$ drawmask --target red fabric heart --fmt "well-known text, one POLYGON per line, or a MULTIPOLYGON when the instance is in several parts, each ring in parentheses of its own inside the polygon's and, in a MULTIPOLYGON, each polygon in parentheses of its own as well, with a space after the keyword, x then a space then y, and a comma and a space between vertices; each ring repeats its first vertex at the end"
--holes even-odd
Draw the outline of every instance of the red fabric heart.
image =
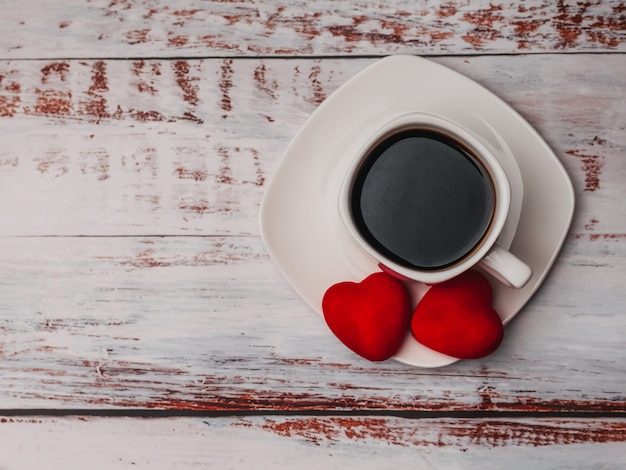
POLYGON ((330 287, 323 296, 322 309, 328 326, 341 342, 357 354, 371 361, 384 361, 396 353, 403 342, 409 326, 411 307, 409 294, 402 282, 383 272, 378 272, 367 277, 359 283, 349 282, 341 282, 330 287))
POLYGON ((503 324, 498 314, 491 305, 492 289, 487 278, 477 271, 469 271, 453 279, 433 286, 429 289, 415 309, 411 322, 411 331, 414 338, 422 344, 434 350, 450 356, 462 359, 476 359, 484 357, 495 351, 503 340, 503 324))

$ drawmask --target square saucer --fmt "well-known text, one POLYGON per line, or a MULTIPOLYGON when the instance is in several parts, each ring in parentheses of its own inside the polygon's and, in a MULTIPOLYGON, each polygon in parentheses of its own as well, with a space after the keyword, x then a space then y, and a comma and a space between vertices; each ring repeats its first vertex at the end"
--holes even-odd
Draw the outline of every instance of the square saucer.
MULTIPOLYGON (((308 119, 289 145, 271 177, 260 211, 261 236, 270 255, 295 291, 321 316, 323 295, 330 285, 344 281, 358 282, 379 269, 376 262, 353 241, 341 221, 338 210, 338 197, 342 181, 356 153, 381 124, 401 114, 418 111, 440 115, 463 125, 501 150, 502 164, 512 185, 512 204, 507 221, 498 242, 532 267, 533 276, 523 289, 512 289, 493 280, 493 304, 505 324, 517 314, 540 286, 561 248, 571 223, 574 207, 574 193, 570 179, 560 162, 542 138, 517 112, 488 90, 466 77, 441 65, 418 56, 388 56, 374 63, 345 83, 323 102, 308 119)), ((458 359, 435 352, 420 344, 407 331, 407 338, 393 359, 418 367, 439 367, 455 363, 458 359)), ((420 282, 408 283, 415 305, 428 288, 420 282)))

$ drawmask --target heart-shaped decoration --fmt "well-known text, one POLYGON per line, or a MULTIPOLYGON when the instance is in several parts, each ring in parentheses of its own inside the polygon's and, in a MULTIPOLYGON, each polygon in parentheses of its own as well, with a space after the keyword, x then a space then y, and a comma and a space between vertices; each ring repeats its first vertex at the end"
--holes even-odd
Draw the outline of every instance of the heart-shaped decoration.
POLYGON ((415 309, 411 321, 411 331, 414 338, 420 343, 434 350, 450 356, 462 359, 476 359, 484 357, 495 351, 503 340, 503 325, 499 315, 491 305, 492 289, 487 278, 477 271, 471 270, 453 279, 433 286, 429 289, 415 309))
POLYGON ((411 310, 410 296, 403 283, 383 272, 378 272, 368 276, 359 283, 351 282, 341 282, 330 287, 323 296, 322 307, 324 317, 330 329, 341 342, 355 353, 371 361, 383 361, 393 356, 402 344, 408 330, 411 310))

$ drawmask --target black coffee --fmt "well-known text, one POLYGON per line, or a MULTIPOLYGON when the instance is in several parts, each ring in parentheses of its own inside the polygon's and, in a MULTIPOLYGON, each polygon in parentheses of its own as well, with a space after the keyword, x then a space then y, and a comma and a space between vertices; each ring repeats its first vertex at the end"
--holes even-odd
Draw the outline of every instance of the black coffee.
POLYGON ((430 130, 406 130, 389 137, 373 149, 358 171, 352 188, 351 209, 357 227, 368 242, 383 255, 403 266, 421 269, 437 269, 452 265, 462 259, 479 243, 489 227, 494 209, 495 197, 491 179, 476 158, 456 140, 430 130))

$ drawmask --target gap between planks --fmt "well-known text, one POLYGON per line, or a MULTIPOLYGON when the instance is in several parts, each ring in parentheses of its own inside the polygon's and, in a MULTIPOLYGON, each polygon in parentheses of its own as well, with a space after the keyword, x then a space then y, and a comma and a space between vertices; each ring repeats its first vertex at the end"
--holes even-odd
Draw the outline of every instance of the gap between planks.
POLYGON ((251 410, 239 411, 235 410, 151 409, 143 408, 121 409, 67 409, 26 408, 22 409, 0 409, 0 422, 4 418, 23 417, 104 417, 159 418, 182 417, 213 418, 242 417, 357 417, 397 418, 408 419, 493 419, 497 418, 512 419, 530 419, 534 418, 555 419, 581 419, 626 418, 626 411, 605 412, 601 411, 553 411, 543 412, 482 410, 478 411, 438 411, 396 410, 392 409, 380 410, 279 410, 272 409, 264 410, 251 410))
POLYGON ((57 57, 26 57, 18 58, 0 57, 0 61, 13 62, 24 62, 47 61, 53 62, 62 61, 115 61, 119 62, 143 60, 148 61, 210 60, 244 60, 248 61, 271 60, 338 60, 380 59, 392 55, 411 55, 433 59, 442 58, 508 57, 546 56, 555 55, 625 55, 624 51, 606 50, 581 50, 559 51, 548 50, 546 51, 508 52, 454 53, 450 54, 438 53, 398 53, 362 54, 316 54, 282 55, 278 54, 262 55, 239 55, 235 54, 213 55, 177 55, 173 56, 163 55, 150 56, 143 55, 120 57, 101 56, 85 57, 81 56, 57 57))

